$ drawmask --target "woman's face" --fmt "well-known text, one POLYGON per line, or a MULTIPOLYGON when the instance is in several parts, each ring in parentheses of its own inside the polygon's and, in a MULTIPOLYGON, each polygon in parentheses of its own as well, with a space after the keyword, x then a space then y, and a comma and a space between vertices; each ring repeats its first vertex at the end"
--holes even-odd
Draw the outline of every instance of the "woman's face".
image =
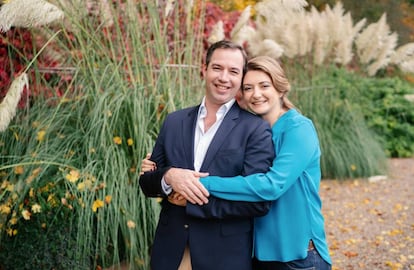
POLYGON ((269 122, 274 123, 279 115, 281 110, 280 97, 280 93, 275 89, 269 76, 265 73, 261 71, 254 70, 250 70, 245 75, 242 87, 243 91, 243 102, 248 108, 248 109, 261 116, 269 122))

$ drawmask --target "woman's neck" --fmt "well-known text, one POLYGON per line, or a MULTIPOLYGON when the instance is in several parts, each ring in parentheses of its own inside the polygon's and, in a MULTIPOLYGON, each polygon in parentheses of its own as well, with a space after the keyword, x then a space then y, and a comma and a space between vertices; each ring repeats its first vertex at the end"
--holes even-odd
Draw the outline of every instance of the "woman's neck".
POLYGON ((264 116, 262 118, 270 124, 270 126, 273 126, 283 114, 287 112, 287 110, 286 109, 282 109, 274 113, 266 115, 262 115, 264 116))

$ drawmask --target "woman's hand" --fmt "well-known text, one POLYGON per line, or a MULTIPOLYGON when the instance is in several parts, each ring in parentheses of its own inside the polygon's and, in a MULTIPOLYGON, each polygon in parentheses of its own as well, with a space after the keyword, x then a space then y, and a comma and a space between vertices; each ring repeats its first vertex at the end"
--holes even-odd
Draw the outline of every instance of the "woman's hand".
POLYGON ((146 157, 142 160, 141 166, 141 170, 140 175, 144 174, 146 172, 153 171, 157 169, 156 163, 150 160, 151 154, 152 153, 147 153, 146 157))
POLYGON ((181 194, 174 191, 168 196, 168 201, 171 203, 176 205, 185 207, 187 203, 187 201, 181 194))

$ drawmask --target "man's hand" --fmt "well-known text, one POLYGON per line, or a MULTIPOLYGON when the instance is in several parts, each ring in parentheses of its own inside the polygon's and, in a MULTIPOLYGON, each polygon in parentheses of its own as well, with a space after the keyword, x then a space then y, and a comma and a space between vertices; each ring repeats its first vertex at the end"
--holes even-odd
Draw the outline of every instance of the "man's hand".
POLYGON ((208 173, 202 173, 191 170, 178 168, 171 168, 164 174, 164 178, 167 184, 171 185, 172 189, 176 192, 181 194, 186 200, 194 204, 198 204, 200 205, 208 203, 208 199, 209 193, 199 180, 200 177, 208 176, 208 173))

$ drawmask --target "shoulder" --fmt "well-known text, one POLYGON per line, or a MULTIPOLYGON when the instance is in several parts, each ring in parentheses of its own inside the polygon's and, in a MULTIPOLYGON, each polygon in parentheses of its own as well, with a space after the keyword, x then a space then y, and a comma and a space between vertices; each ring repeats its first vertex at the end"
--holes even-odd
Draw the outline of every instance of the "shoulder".
POLYGON ((310 128, 314 129, 314 125, 311 119, 305 116, 295 109, 291 109, 283 115, 276 123, 276 125, 278 129, 286 130, 295 129, 293 128, 306 129, 310 128))
POLYGON ((195 106, 182 109, 172 112, 167 115, 166 119, 177 119, 182 118, 188 116, 190 116, 195 113, 196 114, 197 114, 199 106, 200 105, 196 106, 195 106))
POLYGON ((261 117, 250 112, 246 110, 239 108, 239 117, 245 121, 250 121, 259 123, 266 122, 266 121, 261 118, 261 117))

